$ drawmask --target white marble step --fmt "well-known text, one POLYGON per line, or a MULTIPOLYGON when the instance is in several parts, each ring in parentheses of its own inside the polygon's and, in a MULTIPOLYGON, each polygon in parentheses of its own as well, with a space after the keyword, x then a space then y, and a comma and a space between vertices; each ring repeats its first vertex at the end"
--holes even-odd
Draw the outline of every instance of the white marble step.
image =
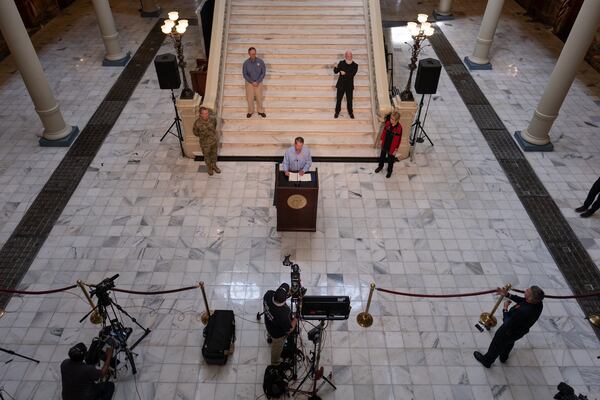
MULTIPOLYGON (((333 97, 328 98, 320 97, 284 97, 266 96, 263 102, 265 108, 285 108, 296 107, 319 108, 329 109, 335 106, 335 98, 333 97)), ((223 105, 237 107, 247 105, 245 96, 223 96, 223 105)), ((371 108, 371 101, 370 97, 362 97, 353 100, 353 108, 371 108)), ((345 105, 345 100, 342 104, 345 105)))
MULTIPOLYGON (((282 157, 285 151, 291 144, 243 144, 245 145, 227 143, 221 145, 219 152, 219 156, 271 156, 282 157)), ((375 147, 369 146, 324 146, 314 145, 310 147, 312 157, 377 157, 380 153, 375 147)))
MULTIPOLYGON (((299 86, 334 87, 338 78, 335 74, 325 75, 304 74, 288 75, 276 74, 269 71, 264 81, 266 85, 299 86)), ((234 85, 243 84, 242 78, 241 67, 239 71, 227 73, 225 75, 225 85, 234 85)), ((367 76, 355 76, 354 81, 355 87, 366 86, 370 85, 369 80, 367 76)))
POLYGON ((224 107, 225 121, 230 121, 241 120, 245 121, 264 120, 269 121, 269 123, 280 120, 294 121, 294 123, 308 121, 333 121, 341 125, 345 122, 352 124, 357 123, 363 123, 368 124, 372 129, 372 113, 363 109, 354 111, 355 119, 353 120, 348 117, 345 109, 340 114, 338 119, 333 118, 334 110, 312 109, 290 110, 280 109, 270 110, 266 119, 263 119, 255 113, 251 118, 246 118, 246 108, 224 107))
POLYGON ((278 132, 297 131, 308 132, 312 131, 317 132, 334 132, 347 134, 372 132, 374 128, 371 121, 346 119, 334 119, 331 113, 327 119, 317 120, 305 117, 300 113, 295 113, 292 115, 288 115, 288 119, 274 119, 269 112, 266 118, 229 119, 226 115, 221 125, 222 132, 245 132, 249 130, 259 130, 263 132, 278 132))
MULTIPOLYGON (((270 65, 280 64, 307 65, 329 65, 333 71, 333 64, 337 64, 343 58, 343 54, 273 54, 270 52, 261 51, 256 55, 260 58, 267 64, 267 68, 270 65)), ((227 58, 227 63, 239 63, 241 66, 248 58, 247 51, 246 54, 229 52, 227 58)), ((367 66, 367 55, 363 54, 353 55, 353 60, 361 67, 367 66)))
MULTIPOLYGON (((331 45, 309 46, 302 44, 263 44, 258 51, 257 55, 261 58, 266 55, 273 55, 288 56, 292 57, 302 55, 308 56, 319 55, 331 56, 339 60, 343 59, 344 52, 348 49, 352 51, 355 57, 360 56, 367 57, 367 50, 365 46, 361 46, 356 48, 348 47, 350 48, 341 47, 338 45, 331 45)), ((229 44, 227 51, 228 55, 242 55, 247 58, 247 52, 249 46, 240 44, 229 44)))
MULTIPOLYGON (((299 75, 318 75, 333 76, 333 68, 329 64, 313 65, 303 65, 287 64, 271 65, 267 64, 267 74, 272 74, 292 76, 299 75)), ((225 71, 226 74, 241 74, 242 68, 242 63, 227 63, 225 71)), ((367 77, 368 75, 364 68, 359 68, 357 74, 354 76, 363 77, 367 77)))
POLYGON ((228 38, 228 43, 244 43, 257 48, 258 49, 264 44, 278 44, 301 43, 304 45, 335 45, 344 48, 350 45, 363 47, 366 46, 366 39, 364 35, 347 35, 339 37, 335 37, 332 35, 328 35, 328 37, 317 37, 302 35, 292 35, 269 38, 260 35, 240 34, 230 34, 228 38))
POLYGON ((231 25, 243 24, 248 25, 262 25, 274 23, 279 24, 288 23, 292 25, 323 26, 346 26, 365 25, 365 20, 363 15, 354 16, 342 15, 334 15, 324 16, 320 15, 316 19, 314 15, 298 15, 294 13, 289 15, 278 15, 277 18, 270 19, 263 15, 255 15, 257 16, 247 15, 233 14, 229 20, 231 25))
MULTIPOLYGON (((296 89, 290 87, 288 88, 281 86, 272 86, 268 84, 265 84, 263 90, 264 97, 279 98, 304 98, 319 97, 331 99, 335 99, 336 95, 336 89, 333 87, 329 88, 309 89, 303 87, 296 89)), ((245 87, 240 83, 237 87, 233 85, 225 87, 223 96, 228 98, 235 97, 240 97, 245 98, 246 94, 245 87)), ((354 89, 353 96, 354 99, 371 99, 370 89, 362 87, 354 89)))
POLYGON ((272 20, 271 22, 260 26, 239 24, 230 24, 229 29, 229 34, 250 34, 256 36, 286 36, 291 35, 314 36, 333 36, 338 37, 342 35, 365 35, 365 30, 364 26, 351 26, 339 25, 333 26, 323 25, 306 27, 296 25, 274 24, 272 20))
POLYGON ((298 136, 302 136, 308 146, 338 146, 342 145, 365 146, 372 146, 374 142, 373 134, 364 134, 360 136, 348 135, 332 135, 327 132, 310 132, 296 131, 276 132, 270 133, 266 132, 252 131, 232 133, 223 134, 221 140, 221 144, 262 144, 260 143, 279 144, 289 146, 293 143, 294 138, 298 136))
POLYGON ((250 16, 273 17, 291 17, 296 16, 301 18, 308 17, 326 18, 338 16, 359 17, 364 18, 364 9, 360 7, 344 8, 327 8, 317 7, 306 9, 297 9, 291 10, 283 8, 242 6, 237 5, 231 9, 232 16, 250 16))
POLYGON ((320 0, 304 1, 290 0, 286 1, 276 0, 233 0, 232 5, 233 9, 239 6, 250 7, 266 7, 270 8, 277 7, 295 9, 326 8, 334 8, 332 9, 343 8, 364 7, 362 0, 330 0, 326 1, 320 0))

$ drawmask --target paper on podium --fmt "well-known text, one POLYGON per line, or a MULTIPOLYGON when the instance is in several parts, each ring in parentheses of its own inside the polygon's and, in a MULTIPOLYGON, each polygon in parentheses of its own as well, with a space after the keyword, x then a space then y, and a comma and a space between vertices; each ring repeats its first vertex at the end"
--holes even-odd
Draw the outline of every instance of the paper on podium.
POLYGON ((291 172, 289 174, 289 181, 292 182, 310 182, 312 181, 311 174, 307 173, 301 176, 299 173, 295 173, 291 172))

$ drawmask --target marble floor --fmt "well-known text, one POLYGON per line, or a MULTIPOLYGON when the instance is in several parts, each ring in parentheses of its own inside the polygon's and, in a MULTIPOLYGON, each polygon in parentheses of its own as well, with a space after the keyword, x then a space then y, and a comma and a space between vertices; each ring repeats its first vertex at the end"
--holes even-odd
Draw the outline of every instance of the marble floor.
MULTIPOLYGON (((486 349, 492 335, 474 330, 478 315, 492 307, 494 296, 444 300, 420 300, 376 293, 371 310, 376 323, 369 329, 358 327, 355 316, 364 306, 371 281, 381 287, 423 293, 451 293, 489 289, 510 282, 519 289, 536 283, 552 294, 570 294, 567 285, 514 192, 444 71, 430 110, 426 127, 436 146, 418 145, 415 162, 398 162, 391 180, 374 173, 372 164, 318 164, 321 182, 317 233, 278 233, 272 201, 272 163, 221 162, 222 174, 208 177, 199 163, 179 157, 179 145, 172 139, 158 142, 172 118, 172 106, 164 92, 159 90, 154 70, 150 67, 25 277, 22 286, 34 291, 72 284, 79 278, 92 284, 118 272, 118 287, 149 290, 186 286, 201 280, 206 282, 211 308, 235 310, 238 333, 235 352, 224 367, 207 366, 201 358, 202 328, 198 314, 204 309, 198 290, 163 296, 116 295, 118 302, 152 332, 136 349, 139 375, 118 380, 115 399, 262 399, 262 376, 270 356, 264 326, 255 319, 264 292, 289 280, 289 270, 280 263, 286 253, 301 266, 303 284, 310 294, 343 294, 351 297, 353 309, 349 321, 330 323, 324 343, 323 362, 339 389, 322 388, 323 399, 478 399, 551 399, 560 380, 593 399, 600 399, 599 343, 575 301, 547 300, 540 321, 517 345, 509 361, 484 370, 472 357, 472 351, 486 349)), ((77 290, 62 294, 13 298, 0 322, 0 345, 40 359, 37 365, 0 353, 0 385, 16 399, 60 399, 60 365, 70 346, 80 341, 90 342, 98 327, 79 320, 88 309, 77 290)), ((555 137, 556 153, 527 155, 597 263, 600 259, 597 241, 598 217, 581 222, 571 212, 599 171, 597 129, 581 122, 598 115, 598 91, 588 84, 599 80, 600 75, 585 66, 572 89, 556 126, 573 134, 555 137)), ((496 70, 474 76, 510 130, 525 125, 561 44, 551 33, 526 20, 520 7, 508 0, 498 32, 504 35, 506 54, 492 58, 496 70), (538 53, 521 58, 525 45, 510 38, 524 33, 536 36, 538 53), (525 77, 502 65, 517 62, 525 77), (524 91, 523 78, 531 81, 524 91)), ((2 139, 16 147, 0 148, 0 239, 4 242, 65 151, 37 147, 36 133, 41 129, 9 57, 0 64, 0 104, 10 105, 7 88, 19 99, 9 113, 2 111, 2 139)), ((34 37, 49 78, 55 85, 64 77, 57 52, 69 52, 68 61, 94 50, 89 68, 82 68, 81 77, 57 94, 68 120, 83 126, 119 71, 100 68, 101 42, 77 48, 81 40, 66 34, 59 42, 55 32, 76 29, 79 36, 97 39, 97 27, 78 19, 90 11, 88 3, 76 2, 70 14, 57 18, 49 30, 41 30, 34 37), (101 81, 97 96, 81 97, 81 81, 101 81)), ((460 55, 467 55, 478 28, 483 2, 456 1, 457 19, 441 27, 460 55)), ((138 18, 133 4, 117 4, 115 14, 118 25, 127 25, 132 35, 122 35, 124 46, 134 50, 154 21, 138 18)), ((396 59, 400 66, 407 51, 399 47, 396 59)), ((413 6, 429 13, 429 2, 413 6)), ((180 11, 192 3, 177 2, 180 11)), ((435 55, 429 47, 424 55, 435 55)))

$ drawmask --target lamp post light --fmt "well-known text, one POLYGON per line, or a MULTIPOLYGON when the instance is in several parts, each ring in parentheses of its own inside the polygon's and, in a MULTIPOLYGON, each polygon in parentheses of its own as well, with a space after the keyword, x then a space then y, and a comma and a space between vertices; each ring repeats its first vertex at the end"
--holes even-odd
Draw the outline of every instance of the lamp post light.
POLYGON ((423 49, 422 42, 432 35, 434 34, 434 29, 428 21, 427 23, 428 15, 426 14, 418 14, 418 22, 408 22, 407 26, 410 34, 414 41, 411 47, 412 51, 411 62, 409 65, 410 72, 409 79, 405 88, 400 95, 402 101, 413 101, 414 99, 411 89, 413 72, 417 67, 416 63, 420 52, 423 49))
POLYGON ((168 19, 164 20, 164 23, 161 27, 162 32, 170 36, 173 40, 175 49, 176 49, 178 61, 178 66, 180 67, 183 80, 184 87, 181 93, 180 99, 192 99, 194 96, 194 91, 190 89, 187 81, 185 69, 186 64, 184 59, 182 37, 188 26, 188 20, 184 19, 179 19, 179 14, 175 11, 168 13, 168 19))

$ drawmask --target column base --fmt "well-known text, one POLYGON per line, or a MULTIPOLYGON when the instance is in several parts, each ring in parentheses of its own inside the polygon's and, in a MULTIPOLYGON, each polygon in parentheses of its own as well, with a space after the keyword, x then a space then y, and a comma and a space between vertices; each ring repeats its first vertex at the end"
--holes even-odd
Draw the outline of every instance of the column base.
POLYGON ((530 152, 553 152, 553 144, 550 142, 544 145, 538 145, 527 142, 522 136, 521 131, 517 131, 513 134, 515 139, 523 151, 530 152))
POLYGON ((78 126, 73 126, 70 133, 66 136, 60 139, 56 140, 49 140, 43 137, 39 139, 39 145, 42 147, 69 147, 75 140, 78 136, 80 132, 78 126))
POLYGON ((150 18, 159 17, 162 11, 160 7, 158 7, 157 10, 149 12, 142 10, 144 9, 139 9, 140 15, 142 17, 146 18, 150 18))
POLYGON ((464 58, 464 62, 469 69, 470 70, 492 70, 492 65, 491 63, 481 64, 476 63, 470 60, 468 56, 464 58))
POLYGON ((129 60, 131 56, 131 52, 128 51, 124 57, 120 59, 114 60, 109 60, 105 58, 102 63, 103 66, 125 66, 129 60))
POLYGON ((445 14, 439 14, 435 9, 433 12, 433 15, 436 21, 441 21, 454 20, 454 18, 453 14, 443 15, 445 14))

